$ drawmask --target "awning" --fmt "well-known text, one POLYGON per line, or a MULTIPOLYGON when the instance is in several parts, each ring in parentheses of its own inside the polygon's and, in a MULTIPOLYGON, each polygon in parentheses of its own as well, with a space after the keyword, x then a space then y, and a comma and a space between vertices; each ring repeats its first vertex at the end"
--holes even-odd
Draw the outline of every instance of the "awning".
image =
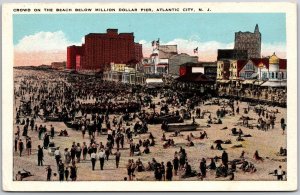
POLYGON ((229 83, 231 81, 229 80, 217 80, 218 83, 229 83))
POLYGON ((163 80, 160 78, 147 78, 145 82, 147 83, 145 84, 163 84, 163 80))
POLYGON ((265 81, 260 80, 256 80, 254 83, 254 85, 262 85, 265 81))
POLYGON ((286 87, 287 85, 286 81, 267 81, 260 86, 264 87, 286 87))
POLYGON ((255 80, 244 80, 242 84, 253 84, 255 80))

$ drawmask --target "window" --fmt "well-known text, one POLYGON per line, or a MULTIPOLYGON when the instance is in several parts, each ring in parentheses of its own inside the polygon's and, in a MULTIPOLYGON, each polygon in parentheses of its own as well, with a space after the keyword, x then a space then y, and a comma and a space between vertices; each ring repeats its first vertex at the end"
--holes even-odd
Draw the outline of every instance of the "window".
POLYGON ((266 72, 263 72, 262 77, 262 79, 267 79, 268 76, 266 72))

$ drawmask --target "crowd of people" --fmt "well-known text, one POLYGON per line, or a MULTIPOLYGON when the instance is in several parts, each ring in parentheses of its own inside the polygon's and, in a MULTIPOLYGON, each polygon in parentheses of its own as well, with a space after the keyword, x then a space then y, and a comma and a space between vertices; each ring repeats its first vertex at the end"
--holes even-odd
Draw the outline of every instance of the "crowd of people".
MULTIPOLYGON (((208 177, 207 171, 216 178, 230 176, 229 180, 234 180, 236 171, 240 170, 253 173, 257 171, 255 163, 264 159, 256 151, 252 159, 254 163, 246 160, 244 154, 238 159, 230 159, 230 154, 220 145, 226 142, 220 142, 210 148, 220 150, 220 156, 204 157, 197 156, 199 166, 195 169, 194 162, 190 161, 189 155, 199 155, 188 153, 190 147, 195 147, 196 142, 208 139, 208 131, 200 131, 199 136, 189 133, 184 140, 179 130, 167 135, 163 132, 165 122, 161 123, 162 139, 157 139, 149 129, 149 122, 160 117, 162 121, 172 120, 164 116, 177 118, 181 122, 191 119, 194 124, 196 119, 205 119, 207 124, 203 125, 208 128, 212 125, 225 125, 222 120, 227 117, 241 116, 242 123, 241 127, 248 128, 252 126, 259 130, 265 130, 274 129, 279 120, 283 135, 286 128, 285 118, 277 119, 278 110, 266 107, 256 107, 249 104, 242 113, 239 102, 232 99, 224 101, 214 101, 214 105, 218 107, 216 113, 202 109, 207 101, 212 101, 211 97, 194 94, 181 93, 173 89, 157 89, 149 90, 141 87, 137 89, 125 84, 103 81, 81 75, 76 75, 60 72, 42 73, 15 77, 14 101, 15 105, 14 138, 14 150, 20 160, 26 155, 32 157, 32 150, 37 150, 37 166, 45 166, 45 156, 53 155, 52 160, 54 164, 46 166, 46 180, 72 181, 81 180, 77 170, 84 163, 89 163, 92 171, 104 171, 109 163, 114 159, 115 169, 127 168, 127 173, 123 179, 128 181, 138 179, 139 172, 153 172, 153 179, 160 181, 165 180, 183 179, 191 177, 195 177, 202 180, 208 177), (179 148, 174 154, 174 158, 166 159, 159 161, 153 154, 160 146, 164 151, 179 148), (77 140, 65 147, 58 145, 58 136, 65 140, 64 146, 72 140, 77 140), (257 120, 253 120, 245 115, 250 112, 257 114, 257 120), (72 124, 61 129, 56 128, 56 122, 63 124, 72 124), (75 133, 69 131, 81 133, 82 141, 71 136, 75 133), (175 139, 185 141, 185 146, 180 145, 175 139), (153 100, 160 99, 159 103, 153 100), (144 160, 145 158, 153 160, 150 161, 144 160)), ((241 142, 248 138, 239 127, 239 130, 232 131, 233 136, 238 135, 237 141, 241 142)), ((223 130, 229 129, 226 126, 223 130)))
POLYGON ((261 86, 244 86, 240 88, 237 88, 229 86, 222 86, 220 87, 219 88, 219 93, 221 94, 225 94, 235 96, 250 98, 258 100, 268 100, 266 101, 281 103, 286 104, 287 97, 287 93, 285 88, 260 87, 261 86))

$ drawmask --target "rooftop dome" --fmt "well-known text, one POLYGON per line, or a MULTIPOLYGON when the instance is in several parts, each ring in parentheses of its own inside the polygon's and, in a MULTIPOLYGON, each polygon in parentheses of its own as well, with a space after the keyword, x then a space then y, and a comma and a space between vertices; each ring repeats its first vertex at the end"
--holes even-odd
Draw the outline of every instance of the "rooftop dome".
POLYGON ((275 55, 275 51, 273 54, 269 59, 269 64, 279 64, 279 58, 275 55))

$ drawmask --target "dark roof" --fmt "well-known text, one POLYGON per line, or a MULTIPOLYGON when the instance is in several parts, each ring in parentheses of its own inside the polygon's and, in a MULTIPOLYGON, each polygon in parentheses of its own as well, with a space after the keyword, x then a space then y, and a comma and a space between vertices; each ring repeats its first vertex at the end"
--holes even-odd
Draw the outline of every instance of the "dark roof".
POLYGON ((214 82, 213 80, 209 78, 205 75, 201 73, 195 73, 191 74, 187 74, 179 77, 175 80, 182 82, 194 82, 210 84, 210 83, 213 84, 214 82))
POLYGON ((249 61, 247 60, 238 60, 237 63, 237 72, 239 73, 247 63, 249 61))
POLYGON ((229 49, 228 49, 218 49, 218 53, 217 60, 228 59, 247 59, 248 57, 248 51, 246 50, 229 49))
POLYGON ((279 59, 279 68, 282 69, 286 69, 287 67, 287 59, 279 59))

